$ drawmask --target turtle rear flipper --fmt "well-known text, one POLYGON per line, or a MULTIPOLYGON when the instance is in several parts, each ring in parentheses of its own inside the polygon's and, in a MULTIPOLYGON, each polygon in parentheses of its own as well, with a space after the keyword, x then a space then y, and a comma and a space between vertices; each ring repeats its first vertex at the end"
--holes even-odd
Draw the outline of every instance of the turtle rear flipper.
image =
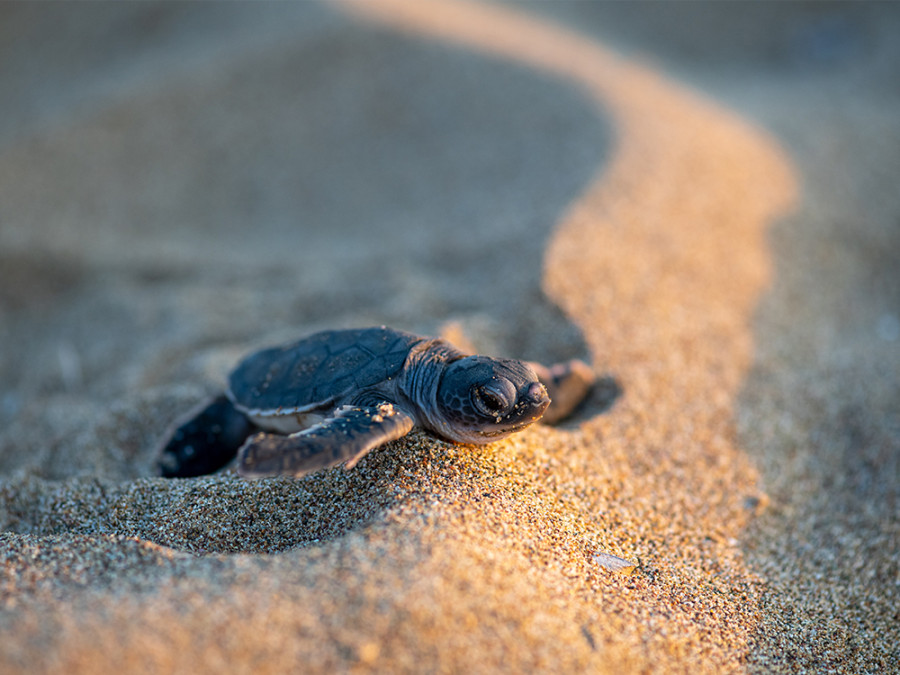
POLYGON ((378 446, 407 435, 414 425, 414 419, 408 414, 388 403, 375 406, 340 408, 334 416, 310 428, 288 436, 260 433, 251 437, 239 451, 238 473, 248 477, 287 475, 298 477, 323 468, 346 462, 346 468, 351 468, 367 453, 378 446))
POLYGON ((235 456, 238 450, 255 428, 245 416, 239 412, 225 395, 221 395, 195 409, 179 421, 168 436, 160 451, 158 464, 161 475, 165 477, 192 477, 212 473, 226 466, 235 456))

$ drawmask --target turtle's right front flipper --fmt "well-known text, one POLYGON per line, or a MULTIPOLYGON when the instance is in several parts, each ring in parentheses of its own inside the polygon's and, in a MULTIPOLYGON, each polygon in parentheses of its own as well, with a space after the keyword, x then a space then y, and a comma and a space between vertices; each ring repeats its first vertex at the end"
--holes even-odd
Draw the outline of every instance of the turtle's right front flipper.
POLYGON ((286 475, 299 477, 320 469, 346 462, 346 468, 350 468, 372 449, 408 434, 414 426, 414 418, 389 403, 374 406, 360 407, 344 407, 338 410, 336 415, 310 428, 288 436, 260 433, 251 437, 239 451, 238 472, 247 477, 286 475))
POLYGON ((235 456, 238 450, 255 428, 244 415, 239 412, 225 395, 221 395, 200 406, 180 420, 168 436, 159 454, 158 464, 161 475, 165 477, 192 477, 212 473, 226 466, 235 456))

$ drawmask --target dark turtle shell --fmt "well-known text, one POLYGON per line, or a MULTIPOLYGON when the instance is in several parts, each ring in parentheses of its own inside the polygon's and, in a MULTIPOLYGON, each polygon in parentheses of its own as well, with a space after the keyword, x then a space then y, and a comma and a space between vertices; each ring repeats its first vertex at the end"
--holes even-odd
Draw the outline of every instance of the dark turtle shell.
POLYGON ((266 349, 250 355, 235 368, 229 379, 230 396, 235 403, 249 411, 273 414, 309 410, 342 398, 352 391, 361 390, 394 377, 402 368, 411 348, 426 339, 413 334, 382 327, 378 328, 322 331, 288 345, 266 349))

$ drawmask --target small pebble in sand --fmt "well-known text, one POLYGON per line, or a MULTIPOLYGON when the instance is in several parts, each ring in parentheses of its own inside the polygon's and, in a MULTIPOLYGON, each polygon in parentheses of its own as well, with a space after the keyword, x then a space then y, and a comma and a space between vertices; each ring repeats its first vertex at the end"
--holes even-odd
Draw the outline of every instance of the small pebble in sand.
POLYGON ((624 573, 622 574, 630 575, 636 567, 636 563, 609 553, 599 551, 594 554, 593 562, 599 566, 610 571, 624 573))

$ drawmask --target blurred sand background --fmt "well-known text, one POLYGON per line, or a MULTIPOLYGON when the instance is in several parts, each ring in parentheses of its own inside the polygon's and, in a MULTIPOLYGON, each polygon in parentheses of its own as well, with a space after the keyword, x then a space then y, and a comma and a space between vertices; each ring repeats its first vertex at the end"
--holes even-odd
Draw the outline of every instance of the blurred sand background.
POLYGON ((4 4, 0 12, 0 672, 887 672, 900 670, 900 189, 900 6, 891 4, 407 3, 4 4), (564 428, 537 427, 485 448, 454 446, 418 432, 369 456, 350 472, 334 469, 303 480, 244 481, 229 471, 191 481, 154 478, 154 449, 172 418, 221 385, 229 369, 246 350, 324 328, 378 324, 463 337, 488 353, 545 360, 581 355, 622 388, 614 403, 608 385, 564 428), (631 574, 604 569, 603 552, 635 561, 631 574))

